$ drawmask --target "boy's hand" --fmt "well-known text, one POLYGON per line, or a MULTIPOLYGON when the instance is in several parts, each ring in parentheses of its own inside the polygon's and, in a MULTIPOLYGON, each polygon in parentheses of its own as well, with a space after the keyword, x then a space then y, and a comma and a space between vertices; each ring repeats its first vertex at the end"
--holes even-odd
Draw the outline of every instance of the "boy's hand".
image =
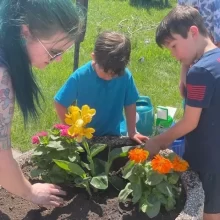
POLYGON ((151 158, 157 154, 158 154, 161 149, 161 148, 157 142, 153 139, 148 139, 150 140, 146 141, 144 148, 147 152, 148 151, 151 158))
POLYGON ((148 140, 150 139, 148 137, 143 135, 139 133, 135 133, 133 134, 130 136, 129 135, 130 139, 131 139, 135 141, 139 144, 142 144, 144 141, 144 143, 148 140))

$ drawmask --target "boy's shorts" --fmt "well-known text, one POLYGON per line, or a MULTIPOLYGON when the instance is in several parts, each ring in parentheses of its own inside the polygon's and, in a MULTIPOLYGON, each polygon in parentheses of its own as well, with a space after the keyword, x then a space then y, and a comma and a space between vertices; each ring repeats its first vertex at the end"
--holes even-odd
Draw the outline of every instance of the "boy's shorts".
POLYGON ((203 187, 205 194, 205 200, 204 209, 204 213, 209 214, 215 214, 220 213, 220 174, 199 173, 198 173, 203 186, 203 187))

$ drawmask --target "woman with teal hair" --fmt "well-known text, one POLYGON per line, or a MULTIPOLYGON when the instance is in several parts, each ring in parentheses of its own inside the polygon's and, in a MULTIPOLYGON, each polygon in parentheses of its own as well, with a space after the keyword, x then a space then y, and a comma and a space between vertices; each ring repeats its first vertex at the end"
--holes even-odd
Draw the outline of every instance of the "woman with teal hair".
POLYGON ((59 206, 62 202, 60 195, 66 194, 58 186, 51 184, 44 184, 38 183, 32 185, 23 175, 18 165, 13 158, 11 147, 11 125, 14 109, 14 103, 16 99, 26 122, 29 116, 33 117, 37 117, 37 106, 39 106, 39 94, 41 95, 32 71, 32 67, 42 69, 53 61, 59 61, 63 53, 72 46, 83 26, 80 12, 76 7, 72 0, 2 0, 0 4, 0 185, 10 192, 34 203, 41 205, 52 205, 59 206))

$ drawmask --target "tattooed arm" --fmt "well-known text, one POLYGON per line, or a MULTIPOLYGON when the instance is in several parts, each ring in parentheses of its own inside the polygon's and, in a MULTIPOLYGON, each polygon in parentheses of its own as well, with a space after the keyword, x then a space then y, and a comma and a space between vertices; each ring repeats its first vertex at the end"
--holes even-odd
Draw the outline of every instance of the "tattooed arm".
POLYGON ((38 183, 33 185, 25 178, 18 164, 14 159, 12 154, 10 137, 11 135, 11 125, 14 107, 14 96, 12 87, 10 79, 6 70, 0 67, 0 185, 10 192, 34 203, 41 205, 51 205, 58 206, 62 203, 62 199, 55 195, 65 195, 65 192, 60 189, 61 188, 52 184, 42 184, 38 183))
POLYGON ((11 147, 11 124, 13 115, 14 107, 14 96, 12 87, 10 79, 6 70, 0 67, 0 183, 4 188, 12 193, 22 197, 28 199, 28 197, 31 193, 31 185, 24 177, 18 165, 14 159, 13 159, 11 147))

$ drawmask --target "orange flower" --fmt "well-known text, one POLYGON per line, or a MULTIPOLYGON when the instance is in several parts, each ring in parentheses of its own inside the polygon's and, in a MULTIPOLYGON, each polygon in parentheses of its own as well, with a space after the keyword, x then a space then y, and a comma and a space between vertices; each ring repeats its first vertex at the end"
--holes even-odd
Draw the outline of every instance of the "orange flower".
POLYGON ((141 163, 143 162, 148 158, 149 152, 140 148, 137 148, 130 150, 128 154, 130 155, 128 156, 130 160, 134 161, 136 163, 141 163))
POLYGON ((154 170, 161 174, 166 174, 170 172, 170 171, 173 167, 173 165, 171 161, 167 159, 160 155, 156 155, 152 161, 151 160, 151 164, 153 169, 154 170))
POLYGON ((175 156, 175 159, 174 157, 172 164, 173 162, 173 167, 174 171, 181 172, 183 172, 187 170, 189 166, 188 162, 184 160, 177 156, 175 156))

